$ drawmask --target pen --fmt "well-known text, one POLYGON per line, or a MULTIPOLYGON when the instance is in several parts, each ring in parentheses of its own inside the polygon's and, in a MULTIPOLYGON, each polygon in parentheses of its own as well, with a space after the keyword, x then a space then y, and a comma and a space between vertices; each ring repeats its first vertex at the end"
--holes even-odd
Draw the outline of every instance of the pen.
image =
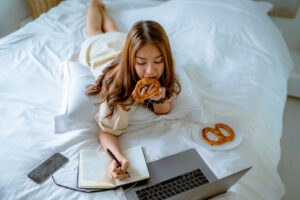
MULTIPOLYGON (((121 164, 111 151, 107 148, 107 151, 111 158, 116 161, 116 162, 119 168, 120 166, 121 168, 121 164)), ((130 177, 129 173, 126 171, 126 175, 127 173, 129 178, 130 177)))

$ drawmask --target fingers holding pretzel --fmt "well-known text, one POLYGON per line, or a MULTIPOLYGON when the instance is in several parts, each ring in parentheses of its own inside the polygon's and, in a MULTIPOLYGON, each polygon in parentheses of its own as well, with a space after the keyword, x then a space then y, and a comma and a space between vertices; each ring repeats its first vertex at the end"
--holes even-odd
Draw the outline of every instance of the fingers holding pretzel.
POLYGON ((156 95, 161 92, 160 88, 161 88, 159 81, 156 79, 148 78, 144 78, 139 81, 138 81, 132 94, 133 98, 137 101, 143 101, 146 99, 156 95))
POLYGON ((164 87, 160 87, 158 93, 155 95, 149 98, 151 100, 157 101, 166 97, 166 88, 164 87))
POLYGON ((141 88, 143 89, 140 90, 140 94, 141 96, 146 95, 152 92, 153 93, 154 92, 155 94, 156 87, 155 89, 155 84, 153 83, 149 84, 151 85, 147 85, 141 88))

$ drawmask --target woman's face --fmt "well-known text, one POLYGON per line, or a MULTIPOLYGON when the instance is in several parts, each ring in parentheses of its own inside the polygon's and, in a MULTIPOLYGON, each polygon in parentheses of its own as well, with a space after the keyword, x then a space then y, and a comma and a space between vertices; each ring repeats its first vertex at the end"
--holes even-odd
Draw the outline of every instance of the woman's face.
POLYGON ((158 48, 153 44, 148 43, 144 45, 137 51, 135 59, 135 63, 134 67, 137 74, 140 79, 145 78, 152 78, 159 79, 163 73, 164 69, 164 63, 162 54, 158 48))

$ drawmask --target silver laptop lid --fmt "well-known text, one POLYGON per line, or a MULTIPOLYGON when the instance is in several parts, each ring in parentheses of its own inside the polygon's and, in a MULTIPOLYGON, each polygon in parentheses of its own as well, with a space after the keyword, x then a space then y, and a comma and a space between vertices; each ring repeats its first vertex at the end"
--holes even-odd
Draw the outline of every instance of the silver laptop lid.
POLYGON ((125 194, 128 200, 138 199, 135 191, 148 186, 153 185, 172 178, 194 170, 200 168, 203 173, 210 182, 218 180, 217 178, 207 165, 203 159, 199 155, 195 149, 188 149, 188 150, 175 154, 153 162, 147 163, 148 168, 150 176, 150 179, 143 181, 139 183, 132 189, 130 185, 126 186, 123 186, 124 191, 128 191, 125 194))
POLYGON ((195 149, 190 149, 176 154, 147 164, 150 175, 151 178, 145 181, 139 182, 134 188, 128 187, 123 187, 127 200, 131 200, 138 199, 136 191, 149 186, 156 184, 183 174, 192 171, 199 168, 210 182, 195 188, 171 197, 170 199, 190 200, 191 199, 202 199, 214 196, 225 192, 247 172, 251 167, 231 175, 223 178, 219 180, 218 179, 202 159, 195 149))

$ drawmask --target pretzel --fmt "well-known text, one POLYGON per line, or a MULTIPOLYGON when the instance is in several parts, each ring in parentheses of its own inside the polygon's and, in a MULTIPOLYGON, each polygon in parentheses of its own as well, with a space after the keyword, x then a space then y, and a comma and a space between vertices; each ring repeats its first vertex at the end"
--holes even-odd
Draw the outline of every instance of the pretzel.
POLYGON ((143 101, 148 98, 155 95, 159 92, 160 84, 160 83, 157 79, 149 78, 144 78, 139 81, 138 81, 132 94, 133 98, 137 101, 143 101), (154 84, 154 89, 150 92, 146 94, 142 95, 140 93, 142 88, 146 86, 151 85, 153 82, 154 84))
POLYGON ((235 133, 232 128, 231 129, 228 125, 221 123, 217 123, 214 128, 208 127, 204 128, 202 131, 202 135, 205 141, 209 143, 211 145, 221 145, 227 142, 229 142, 233 140, 235 135, 235 133), (207 137, 207 132, 211 132, 217 136, 218 138, 218 140, 217 141, 211 140, 207 137), (229 136, 224 135, 220 129, 221 128, 222 128, 226 130, 229 134, 229 136))

